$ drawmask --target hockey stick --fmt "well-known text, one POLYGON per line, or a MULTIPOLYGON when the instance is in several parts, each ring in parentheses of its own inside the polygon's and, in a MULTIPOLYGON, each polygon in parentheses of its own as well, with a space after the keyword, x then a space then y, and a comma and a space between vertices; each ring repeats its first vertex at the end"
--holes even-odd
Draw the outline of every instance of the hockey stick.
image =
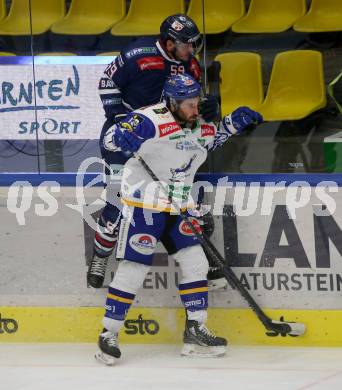
MULTIPOLYGON (((189 227, 200 243, 206 250, 214 262, 222 271, 225 277, 231 286, 237 289, 267 330, 266 335, 269 336, 284 336, 288 335, 293 336, 299 336, 304 334, 305 330, 305 325, 301 323, 283 321, 285 320, 281 316, 279 321, 270 319, 259 306, 254 299, 243 286, 234 272, 219 252, 208 238, 198 232, 188 217, 171 198, 171 203, 172 205, 180 215, 184 222, 186 222, 189 227)), ((167 189, 161 183, 149 166, 138 153, 134 153, 134 157, 140 162, 149 175, 155 182, 159 182, 164 193, 169 196, 167 189)))
POLYGON ((206 58, 207 54, 206 35, 205 13, 205 0, 202 0, 202 20, 203 40, 203 57, 204 77, 204 94, 208 93, 207 92, 208 83, 207 76, 207 65, 206 58))

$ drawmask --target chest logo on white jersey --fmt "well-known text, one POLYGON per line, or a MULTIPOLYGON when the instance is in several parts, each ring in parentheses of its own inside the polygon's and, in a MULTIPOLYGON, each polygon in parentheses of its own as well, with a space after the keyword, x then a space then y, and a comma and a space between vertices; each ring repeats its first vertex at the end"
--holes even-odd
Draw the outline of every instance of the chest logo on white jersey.
POLYGON ((172 175, 172 179, 170 179, 171 181, 176 182, 180 182, 185 180, 186 176, 186 172, 191 169, 192 164, 195 159, 197 156, 197 154, 194 154, 188 162, 184 164, 179 168, 170 168, 171 173, 172 175))
POLYGON ((162 124, 158 126, 159 128, 159 136, 162 137, 168 136, 168 135, 178 131, 182 130, 180 126, 175 122, 170 122, 168 123, 162 124))

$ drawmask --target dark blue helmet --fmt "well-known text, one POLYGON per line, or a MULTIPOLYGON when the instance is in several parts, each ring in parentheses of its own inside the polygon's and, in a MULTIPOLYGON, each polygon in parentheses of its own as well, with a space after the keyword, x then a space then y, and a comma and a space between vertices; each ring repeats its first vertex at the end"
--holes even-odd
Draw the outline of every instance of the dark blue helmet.
POLYGON ((199 30, 194 21, 185 14, 176 14, 170 16, 163 21, 160 27, 160 32, 161 40, 164 42, 169 39, 176 42, 176 41, 184 43, 191 43, 196 53, 200 51, 203 44, 203 40, 199 30))
POLYGON ((187 74, 179 74, 171 76, 167 79, 164 85, 164 89, 163 94, 164 97, 173 99, 178 100, 182 100, 190 98, 197 97, 201 95, 201 87, 199 83, 191 76, 187 74))

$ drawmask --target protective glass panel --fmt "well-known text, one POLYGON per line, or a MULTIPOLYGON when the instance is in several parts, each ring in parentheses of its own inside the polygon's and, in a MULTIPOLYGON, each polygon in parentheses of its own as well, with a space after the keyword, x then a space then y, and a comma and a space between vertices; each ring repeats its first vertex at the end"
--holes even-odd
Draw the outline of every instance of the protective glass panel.
MULTIPOLYGON (((33 1, 7 0, 0 19, 1 83, 2 136, 0 143, 1 171, 75 172, 82 161, 89 156, 100 157, 98 139, 106 119, 99 96, 98 84, 106 68, 121 50, 125 48, 135 39, 145 37, 142 33, 138 36, 129 35, 128 11, 132 5, 132 12, 140 12, 131 1, 103 2, 102 7, 94 8, 94 2, 62 0, 47 2, 37 0, 33 1)), ((267 121, 254 129, 249 129, 240 136, 229 139, 226 144, 214 153, 210 154, 201 171, 250 173, 257 172, 273 173, 292 172, 339 172, 339 134, 341 130, 341 120, 339 92, 341 83, 337 81, 331 87, 326 105, 307 114, 300 118, 294 114, 291 119, 291 101, 288 106, 289 118, 267 121)), ((217 32, 213 27, 213 5, 206 6, 205 12, 200 13, 196 2, 185 2, 187 12, 193 17, 204 36, 205 45, 198 57, 202 68, 202 83, 206 91, 221 98, 223 108, 225 96, 220 96, 224 82, 223 71, 214 59, 221 53, 256 52, 261 56, 262 95, 265 99, 269 91, 276 55, 291 50, 309 50, 320 51, 323 55, 323 74, 325 87, 339 76, 342 63, 339 36, 336 32, 306 33, 289 30, 282 33, 231 34, 229 25, 224 31, 217 32)), ((147 43, 143 47, 152 47, 157 36, 146 30, 147 43)), ((240 19, 242 11, 234 8, 234 19, 240 19)), ((239 89, 237 85, 232 94, 239 95, 239 89)), ((101 101, 106 104, 116 96, 101 101)), ((108 72, 115 72, 116 63, 108 72)), ((243 106, 243 100, 236 103, 243 106)), ((183 70, 176 68, 171 72, 183 70)))
POLYGON ((0 172, 39 172, 40 168, 39 147, 39 136, 31 125, 35 120, 34 68, 32 58, 31 14, 28 2, 3 0, 1 4, 0 19, 0 80, 1 84, 0 93, 0 172))

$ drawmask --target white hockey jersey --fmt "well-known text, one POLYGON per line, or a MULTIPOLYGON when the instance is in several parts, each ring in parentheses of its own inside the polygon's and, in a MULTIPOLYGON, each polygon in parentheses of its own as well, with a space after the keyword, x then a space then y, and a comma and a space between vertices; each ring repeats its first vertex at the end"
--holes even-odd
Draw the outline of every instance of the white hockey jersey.
POLYGON ((134 131, 139 137, 145 139, 137 153, 141 156, 158 178, 159 182, 154 182, 140 162, 132 156, 124 166, 121 187, 121 194, 123 203, 128 205, 161 211, 174 212, 173 202, 183 209, 195 207, 195 203, 190 194, 196 172, 206 159, 208 151, 222 144, 231 134, 224 123, 217 128, 214 123, 206 123, 201 118, 193 129, 183 128, 179 125, 164 103, 161 103, 132 112, 124 121, 108 130, 104 138, 104 147, 115 152, 121 149, 113 143, 113 134, 117 129, 134 131))

